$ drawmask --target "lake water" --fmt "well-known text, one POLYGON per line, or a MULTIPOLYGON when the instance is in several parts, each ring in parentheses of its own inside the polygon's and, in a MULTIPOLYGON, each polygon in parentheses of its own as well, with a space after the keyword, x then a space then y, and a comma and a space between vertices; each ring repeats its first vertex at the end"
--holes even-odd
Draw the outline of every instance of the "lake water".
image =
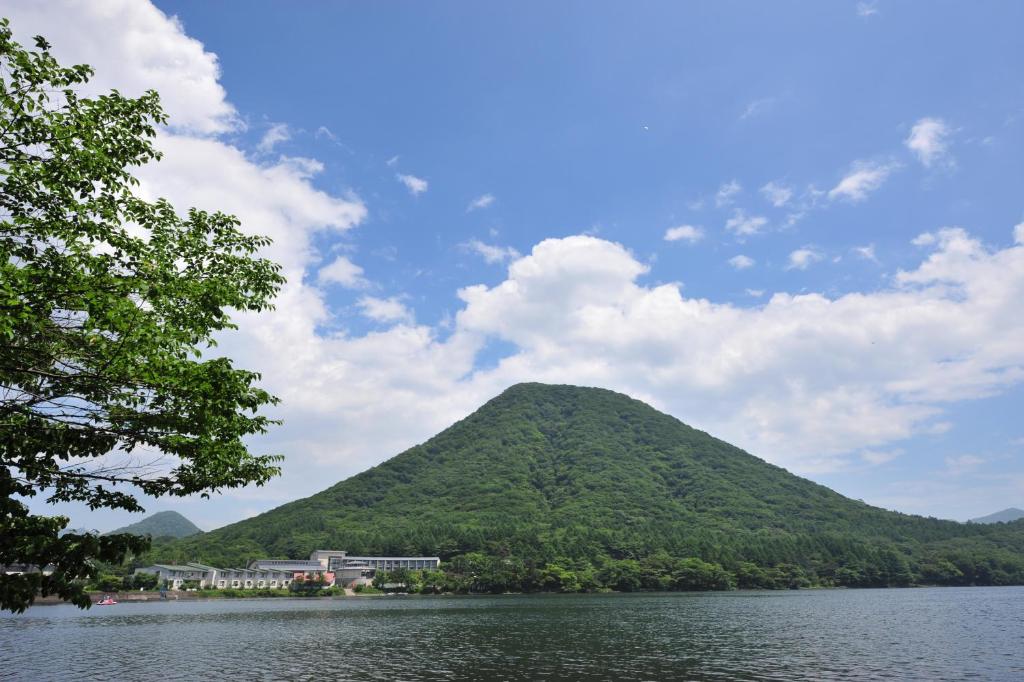
POLYGON ((480 597, 388 597, 321 600, 270 599, 128 603, 83 612, 67 605, 34 607, 24 614, 0 616, 0 678, 23 680, 195 680, 199 679, 304 680, 672 680, 681 679, 794 680, 819 679, 1024 680, 1024 588, 938 588, 930 589, 654 594, 552 595, 480 597))

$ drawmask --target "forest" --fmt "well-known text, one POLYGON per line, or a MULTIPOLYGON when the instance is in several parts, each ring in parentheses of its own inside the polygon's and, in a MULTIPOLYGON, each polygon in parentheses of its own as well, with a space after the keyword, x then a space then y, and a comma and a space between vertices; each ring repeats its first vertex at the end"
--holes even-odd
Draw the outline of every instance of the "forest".
POLYGON ((520 383, 430 440, 317 494, 211 532, 179 540, 161 540, 135 562, 197 560, 216 566, 242 566, 252 559, 302 557, 315 548, 342 548, 353 554, 441 556, 442 572, 399 576, 390 582, 408 583, 414 591, 466 592, 639 590, 780 589, 821 586, 995 585, 1024 584, 1024 523, 966 524, 893 512, 871 506, 794 475, 624 395, 601 389, 520 383))

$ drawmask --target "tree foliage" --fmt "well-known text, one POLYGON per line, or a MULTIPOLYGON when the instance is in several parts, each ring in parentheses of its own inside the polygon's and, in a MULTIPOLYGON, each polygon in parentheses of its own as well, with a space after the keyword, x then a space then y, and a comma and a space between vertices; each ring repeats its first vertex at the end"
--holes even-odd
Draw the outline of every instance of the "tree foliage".
POLYGON ((257 386, 258 375, 210 352, 216 334, 232 328, 228 310, 264 311, 283 281, 278 266, 255 255, 270 240, 242 233, 234 216, 191 210, 182 217, 165 200, 146 201, 135 195, 132 169, 160 158, 152 140, 165 118, 155 91, 130 99, 115 91, 90 99, 75 93, 92 76, 89 66, 61 67, 40 37, 31 51, 16 43, 6 20, 0 25, 0 433, 0 565, 18 563, 52 567, 53 575, 0 576, 0 608, 23 610, 37 592, 57 594, 82 606, 89 603, 76 579, 95 575, 95 561, 119 562, 128 551, 142 551, 148 543, 132 535, 58 534, 68 520, 30 514, 21 498, 44 494, 49 502, 81 502, 91 506, 143 511, 137 494, 184 496, 265 481, 277 473, 276 456, 251 454, 242 439, 265 431, 271 423, 259 410, 276 399, 257 386))

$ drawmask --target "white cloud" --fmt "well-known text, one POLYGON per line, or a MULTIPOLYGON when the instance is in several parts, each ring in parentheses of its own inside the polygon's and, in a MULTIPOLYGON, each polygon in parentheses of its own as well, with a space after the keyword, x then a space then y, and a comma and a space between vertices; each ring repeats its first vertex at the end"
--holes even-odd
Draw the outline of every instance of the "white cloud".
POLYGON ((265 153, 271 152, 276 145, 291 138, 291 132, 287 124, 281 123, 277 123, 270 127, 263 136, 257 146, 258 151, 265 153))
POLYGON ((761 289, 756 289, 748 288, 744 291, 747 295, 755 298, 761 298, 765 293, 765 291, 761 289))
POLYGON ((684 241, 692 244, 698 242, 703 238, 704 234, 702 229, 698 227, 690 225, 681 225, 674 227, 668 228, 664 234, 664 240, 669 241, 684 241))
POLYGON ((806 270, 810 265, 823 259, 823 255, 817 250, 811 247, 804 247, 793 251, 789 254, 787 270, 791 269, 806 270))
POLYGON ((1014 239, 1017 244, 1024 245, 1024 222, 1022 222, 1017 224, 1014 228, 1014 239))
POLYGON ((938 162, 947 158, 948 146, 948 139, 952 131, 948 124, 941 119, 928 117, 918 120, 913 126, 909 135, 904 142, 905 146, 913 152, 924 166, 929 168, 938 162))
POLYGON ((861 459, 869 464, 876 466, 884 464, 894 460, 903 454, 903 450, 899 449, 885 450, 873 450, 869 449, 861 452, 860 455, 861 459))
POLYGON ((391 297, 386 299, 369 296, 363 296, 358 300, 357 304, 364 316, 375 321, 385 323, 393 323, 397 322, 411 324, 415 318, 412 311, 404 305, 399 297, 391 297))
POLYGON ((729 259, 728 262, 732 267, 738 270, 746 269, 751 267, 755 264, 755 260, 745 255, 740 254, 729 259))
POLYGON ((718 207, 726 206, 732 203, 735 196, 742 191, 741 185, 734 179, 721 185, 715 196, 715 202, 718 207))
POLYGON ((760 216, 749 216, 741 209, 734 209, 733 216, 726 221, 725 229, 739 236, 747 236, 755 234, 759 232, 766 226, 768 222, 767 218, 760 216))
POLYGON ((945 473, 954 476, 959 476, 973 471, 985 463, 984 459, 977 456, 968 454, 954 457, 945 457, 945 473))
POLYGON ((487 193, 480 196, 471 201, 467 208, 467 212, 470 212, 479 209, 487 208, 494 203, 495 198, 491 193, 487 193))
POLYGON ((319 270, 317 277, 318 283, 323 284, 335 283, 347 288, 358 289, 368 287, 370 283, 364 278, 364 269, 344 256, 338 256, 334 261, 319 270))
POLYGON ((473 239, 463 245, 463 247, 483 257, 487 263, 498 263, 517 258, 521 255, 515 248, 487 244, 479 240, 473 239))
POLYGON ((33 35, 42 35, 53 45, 53 54, 65 64, 85 62, 94 67, 96 76, 90 84, 78 91, 83 95, 96 95, 109 90, 112 82, 126 96, 136 97, 153 88, 158 91, 172 128, 180 132, 208 134, 225 132, 241 128, 241 121, 219 82, 219 67, 216 55, 206 51, 201 43, 185 34, 181 22, 175 17, 169 17, 150 3, 131 0, 107 0, 103 2, 79 2, 64 0, 43 3, 32 0, 8 0, 2 13, 9 18, 18 41, 31 47, 33 35))
POLYGON ((857 161, 852 165, 850 170, 828 194, 829 199, 843 199, 855 203, 865 200, 869 194, 878 189, 897 166, 892 163, 884 163, 864 161, 857 161))
POLYGON ((401 183, 405 185, 412 195, 415 196, 427 191, 428 187, 428 181, 410 174, 397 174, 396 177, 401 183))
POLYGON ((781 183, 772 181, 765 184, 760 190, 763 196, 775 207, 783 207, 789 202, 793 195, 793 189, 781 183))
POLYGON ((777 97, 767 97, 754 100, 748 103, 740 117, 741 121, 770 111, 774 106, 777 101, 777 97))
POLYGON ((863 259, 871 261, 875 263, 879 262, 875 252, 875 247, 873 243, 865 246, 854 247, 853 250, 857 255, 863 259))
POLYGON ((947 235, 920 268, 902 274, 894 289, 840 296, 775 294, 763 307, 753 310, 682 297, 676 285, 645 287, 634 282, 645 269, 619 245, 584 237, 543 241, 530 255, 510 265, 508 280, 494 287, 468 287, 460 293, 467 307, 457 315, 458 329, 499 337, 520 347, 520 353, 503 361, 499 375, 615 387, 648 400, 770 459, 806 471, 835 469, 840 454, 870 449, 931 429, 944 402, 991 394, 1024 378, 1024 320, 1014 313, 1024 292, 1024 247, 989 253, 966 235, 947 235), (718 412, 707 401, 710 396, 731 407, 718 412))
POLYGON ((858 16, 865 17, 869 17, 878 13, 877 5, 877 1, 867 2, 857 2, 856 9, 858 16))

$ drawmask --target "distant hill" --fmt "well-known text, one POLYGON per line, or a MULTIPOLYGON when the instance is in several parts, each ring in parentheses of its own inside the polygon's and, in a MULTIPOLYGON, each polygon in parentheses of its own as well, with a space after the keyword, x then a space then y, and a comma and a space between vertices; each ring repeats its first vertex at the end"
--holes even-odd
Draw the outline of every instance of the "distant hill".
POLYGON ((1024 510, 1016 508, 1010 508, 985 516, 969 520, 971 523, 986 524, 1005 522, 1013 522, 1024 518, 1024 510))
POLYGON ((687 571, 683 557, 723 566, 742 586, 745 574, 762 570, 802 576, 796 583, 854 585, 1024 583, 1024 522, 1005 525, 965 524, 886 511, 849 498, 764 461, 624 395, 601 389, 524 383, 512 387, 445 431, 381 464, 314 495, 214 531, 154 549, 153 556, 167 560, 200 560, 213 565, 239 565, 259 556, 300 557, 317 548, 339 548, 356 554, 439 555, 453 571, 477 575, 485 564, 500 590, 543 584, 559 569, 595 582, 580 585, 611 585, 608 572, 642 570, 672 581, 687 571))
POLYGON ((107 535, 113 534, 126 533, 138 535, 148 535, 154 538, 162 537, 183 538, 203 533, 198 527, 180 513, 173 511, 163 511, 148 516, 136 523, 111 531, 107 535))

